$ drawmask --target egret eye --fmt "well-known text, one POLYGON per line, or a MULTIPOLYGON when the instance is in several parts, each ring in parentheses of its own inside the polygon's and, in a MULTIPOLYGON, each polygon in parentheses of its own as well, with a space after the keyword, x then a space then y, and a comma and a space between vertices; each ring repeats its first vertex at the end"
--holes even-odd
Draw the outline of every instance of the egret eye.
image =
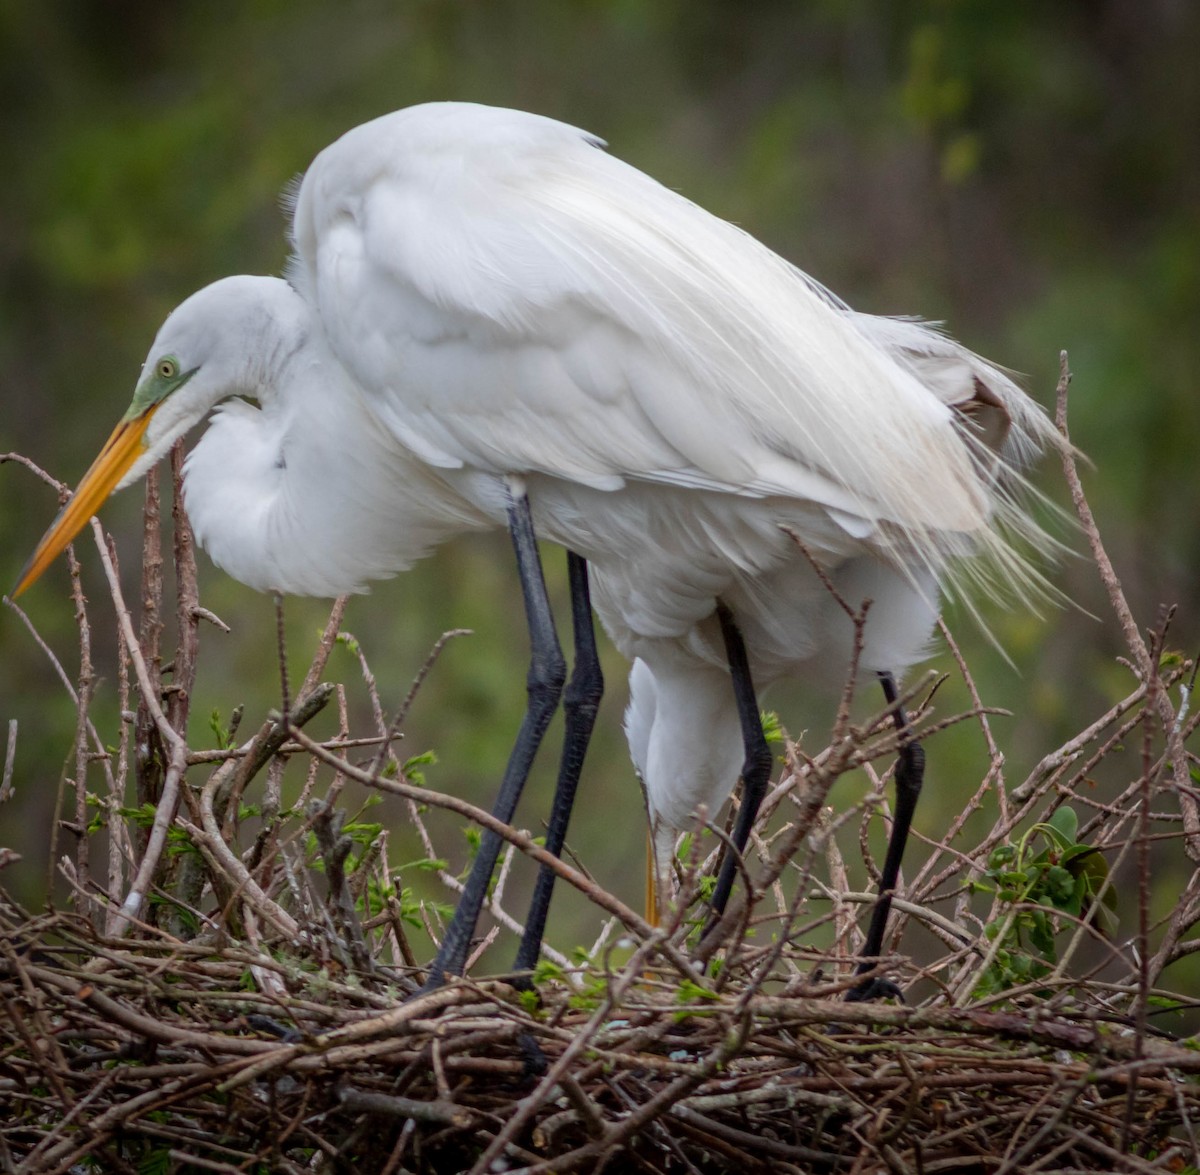
POLYGON ((173 358, 168 357, 159 360, 156 366, 158 376, 164 379, 172 379, 176 377, 179 369, 177 361, 173 358))

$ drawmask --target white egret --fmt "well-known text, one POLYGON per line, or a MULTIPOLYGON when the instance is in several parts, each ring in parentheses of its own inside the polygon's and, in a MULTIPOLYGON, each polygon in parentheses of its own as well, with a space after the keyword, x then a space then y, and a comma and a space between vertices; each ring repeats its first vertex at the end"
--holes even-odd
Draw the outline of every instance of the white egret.
MULTIPOLYGON (((1011 472, 1054 433, 1042 412, 1000 371, 924 324, 856 314, 751 237, 606 153, 600 140, 543 116, 447 102, 405 109, 353 129, 317 156, 295 195, 290 279, 230 277, 194 294, 167 319, 151 349, 129 411, 32 558, 16 590, 26 589, 114 488, 138 478, 188 429, 224 401, 185 465, 185 499, 199 540, 219 566, 254 588, 332 596, 402 569, 456 532, 506 524, 513 535, 532 641, 528 710, 494 811, 508 822, 566 676, 537 558, 536 535, 570 551, 577 666, 566 696, 567 730, 548 847, 558 852, 602 685, 591 632, 588 581, 603 626, 634 665, 627 731, 652 821, 655 877, 664 880, 674 838, 702 802, 714 815, 742 774, 745 791, 734 843, 743 849, 770 770, 754 688, 788 675, 839 679, 849 661, 853 629, 787 532, 795 531, 847 599, 872 598, 862 660, 895 702, 894 678, 924 656, 950 560, 983 555, 999 582, 1022 591, 1032 575, 1006 534, 1038 542, 1041 533, 1010 494, 1011 472)), ((865 956, 877 956, 922 768, 913 741, 902 750, 893 836, 865 956)), ((499 845, 489 834, 431 974, 461 971, 499 845)), ((533 965, 549 898, 550 874, 542 873, 518 966, 533 965)), ((722 909, 734 875, 728 859, 713 904, 722 909)))

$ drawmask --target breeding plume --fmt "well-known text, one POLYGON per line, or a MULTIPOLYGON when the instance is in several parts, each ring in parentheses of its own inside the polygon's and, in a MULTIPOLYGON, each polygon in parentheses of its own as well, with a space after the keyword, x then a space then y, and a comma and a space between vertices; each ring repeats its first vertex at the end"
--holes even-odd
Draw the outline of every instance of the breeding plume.
MULTIPOLYGON (((289 278, 231 277, 199 291, 171 313, 151 348, 130 408, 32 559, 16 590, 26 589, 114 488, 137 479, 214 406, 218 411, 185 465, 185 500, 199 540, 217 564, 253 588, 332 596, 401 570, 458 532, 505 525, 513 538, 532 644, 528 708, 494 810, 507 823, 566 677, 534 540, 551 539, 569 551, 576 660, 565 698, 567 729, 547 847, 559 851, 601 688, 590 606, 633 666, 626 729, 651 820, 654 878, 665 886, 674 840, 702 804, 714 816, 741 775, 745 787, 734 842, 743 848, 771 768, 754 690, 784 676, 841 680, 851 659, 853 628, 789 532, 794 533, 848 601, 872 600, 861 663, 896 701, 895 678, 924 655, 948 573, 1023 592, 1031 573, 1008 539, 1038 542, 1040 533, 1010 495, 1018 465, 1054 434, 1041 411, 1001 372, 925 324, 857 314, 751 237, 607 153, 601 140, 542 116, 452 102, 405 109, 353 129, 317 156, 296 193, 289 278)), ((893 835, 863 966, 880 953, 888 903, 922 773, 919 747, 908 737, 901 754, 893 835)), ((489 833, 432 973, 460 973, 500 845, 489 833)), ((541 876, 518 966, 534 962, 549 899, 550 873, 541 876)), ((723 908, 735 873, 728 857, 712 904, 723 908)))

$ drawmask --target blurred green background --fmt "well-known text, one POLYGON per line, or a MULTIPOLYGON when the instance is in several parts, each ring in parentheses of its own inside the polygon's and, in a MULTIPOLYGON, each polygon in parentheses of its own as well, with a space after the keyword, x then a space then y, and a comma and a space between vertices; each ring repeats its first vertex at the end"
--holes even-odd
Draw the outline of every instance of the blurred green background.
MULTIPOLYGON (((0 143, 10 176, 0 190, 0 450, 26 453, 61 478, 76 481, 126 405, 147 347, 166 312, 196 288, 230 272, 279 272, 287 254, 278 194, 321 148, 351 126, 408 103, 451 98, 523 107, 583 126, 607 139, 614 152, 755 234, 863 310, 941 318, 966 344, 1021 373, 1034 396, 1050 404, 1061 347, 1072 355, 1074 439, 1094 462, 1087 489, 1138 619, 1148 625, 1162 602, 1180 604, 1171 643, 1196 648, 1200 535, 1193 457, 1200 434, 1200 6, 1180 0, 1083 0, 1050 4, 997 0, 822 0, 809 4, 745 0, 480 0, 204 2, 0 2, 0 143)), ((488 802, 523 704, 524 642, 508 543, 498 536, 455 543, 410 573, 352 602, 346 622, 372 660, 386 706, 395 706, 437 635, 455 625, 476 630, 444 653, 407 723, 406 754, 437 748, 430 784, 488 802)), ((1081 606, 1036 618, 984 608, 1013 669, 966 618, 950 615, 989 703, 1017 711, 996 726, 1015 783, 1032 763, 1127 691, 1128 676, 1113 660, 1123 649, 1090 564, 1068 557, 1052 577, 1081 606)), ((19 719, 14 798, 0 813, 0 840, 25 853, 3 882, 29 903, 43 900, 53 799, 70 749, 74 714, 46 659, 10 610, 0 613, 0 722, 19 719)), ((607 651, 609 691, 571 838, 602 879, 636 904, 641 891, 641 805, 620 732, 625 667, 607 651)), ((206 630, 193 709, 193 744, 205 743, 208 713, 244 703, 254 724, 277 698, 271 603, 221 576, 202 557, 203 600, 236 629, 233 638, 206 630)), ((0 582, 10 585, 55 510, 53 495, 20 467, 0 467, 0 582)), ((938 739, 919 829, 935 837, 987 766, 977 730, 938 739)), ((94 712, 104 738, 115 741, 113 625, 95 554, 83 546, 101 683, 94 712)), ((72 674, 78 655, 62 564, 21 602, 72 674)), ((136 598, 141 494, 119 496, 104 513, 122 556, 127 596, 136 598)), ((768 698, 791 732, 819 741, 832 705, 785 690, 768 698)), ((295 677, 311 652, 326 607, 297 600, 287 610, 295 677)), ((1161 863, 1159 901, 1168 904, 1185 875, 1180 851, 1161 863)), ((533 827, 548 793, 549 754, 519 817, 533 827)), ((1035 480, 1061 500, 1058 465, 1046 462, 1035 480)), ((354 680, 354 662, 339 650, 329 675, 354 680)), ((943 714, 964 703, 953 683, 938 704, 943 714)), ((547 553, 561 592, 561 556, 547 553)))

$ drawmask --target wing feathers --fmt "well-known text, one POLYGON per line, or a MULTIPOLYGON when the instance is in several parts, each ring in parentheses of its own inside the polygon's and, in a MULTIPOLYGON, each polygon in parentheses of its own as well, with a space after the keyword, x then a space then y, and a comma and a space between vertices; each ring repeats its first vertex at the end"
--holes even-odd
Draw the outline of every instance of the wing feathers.
POLYGON ((825 506, 857 536, 870 531, 884 544, 906 536, 933 556, 961 550, 988 526, 996 504, 988 462, 999 447, 1006 458, 1046 436, 1042 416, 1004 375, 923 324, 855 314, 755 240, 600 150, 579 131, 534 116, 450 105, 409 109, 359 128, 318 156, 302 185, 294 216, 298 279, 317 303, 340 359, 386 403, 398 438, 435 465, 459 463, 495 472, 538 472, 611 489, 637 479, 753 495, 794 497, 825 506))

